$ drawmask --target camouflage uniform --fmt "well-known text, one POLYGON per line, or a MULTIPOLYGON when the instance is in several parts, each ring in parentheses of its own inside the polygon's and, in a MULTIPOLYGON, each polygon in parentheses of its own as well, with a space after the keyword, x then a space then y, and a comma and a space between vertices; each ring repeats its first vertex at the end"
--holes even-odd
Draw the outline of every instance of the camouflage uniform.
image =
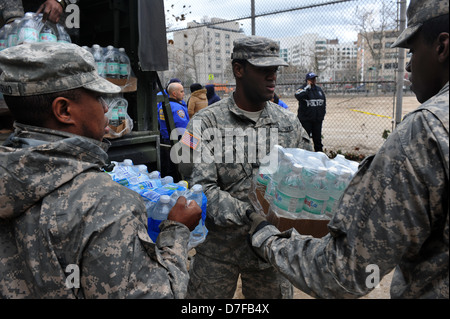
MULTIPOLYGON (((252 237, 252 243, 258 254, 273 265, 297 287, 310 295, 323 298, 353 298, 367 294, 383 276, 395 269, 390 292, 392 298, 449 298, 449 82, 439 92, 414 111, 407 115, 390 136, 376 155, 365 159, 340 200, 336 211, 328 226, 331 233, 321 239, 299 235, 294 229, 281 233, 273 226, 269 225, 259 216, 254 214, 250 217, 256 230, 252 237)), ((426 20, 449 13, 448 1, 425 0, 412 0, 408 9, 408 27, 392 46, 408 47, 407 42, 426 20)))
MULTIPOLYGON (((219 148, 225 153, 245 156, 242 162, 235 160, 230 163, 225 160, 221 163, 210 163, 180 164, 180 169, 191 184, 198 183, 203 185, 205 193, 208 199, 206 225, 209 231, 205 242, 196 248, 197 253, 191 270, 187 298, 231 298, 234 294, 239 273, 241 275, 245 298, 292 298, 292 286, 269 265, 260 261, 248 244, 247 237, 249 226, 241 220, 248 209, 252 209, 248 196, 252 179, 257 174, 260 162, 249 160, 248 149, 248 140, 244 139, 244 145, 226 143, 226 135, 240 136, 247 129, 254 129, 260 138, 263 133, 257 129, 277 129, 278 144, 287 147, 297 147, 312 150, 311 144, 306 133, 295 115, 271 102, 267 103, 256 123, 249 119, 236 104, 232 96, 216 103, 198 112, 190 122, 183 137, 189 136, 195 141, 189 146, 203 152, 210 151, 207 147, 203 148, 205 141, 200 135, 215 127, 224 138, 219 148), (202 126, 196 129, 196 122, 202 126)), ((271 149, 269 138, 264 142, 267 152, 271 149)), ((183 148, 188 149, 183 143, 183 148)))
MULTIPOLYGON (((102 169, 107 159, 107 144, 70 133, 16 123, 16 129, 6 146, 0 148, 0 297, 5 298, 183 298, 187 290, 188 277, 187 266, 187 244, 190 233, 188 227, 173 221, 162 222, 161 232, 155 244, 147 234, 146 210, 142 200, 138 194, 114 182, 102 169)), ((22 96, 37 94, 42 90, 56 92, 82 86, 98 92, 118 93, 120 88, 99 77, 96 72, 94 58, 87 51, 73 44, 39 44, 20 45, 0 52, 0 67, 4 71, 0 78, 0 87, 5 94, 22 96)))
POLYGON ((7 23, 8 23, 18 18, 22 18, 24 15, 24 10, 22 4, 22 0, 0 0, 0 14, 1 12, 0 21, 0 27, 7 23))

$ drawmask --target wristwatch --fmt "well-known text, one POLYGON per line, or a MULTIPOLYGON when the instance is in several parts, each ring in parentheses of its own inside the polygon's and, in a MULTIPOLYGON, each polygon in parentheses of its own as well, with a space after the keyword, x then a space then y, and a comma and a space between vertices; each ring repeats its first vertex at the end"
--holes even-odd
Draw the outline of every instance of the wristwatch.
POLYGON ((57 2, 62 6, 63 10, 64 11, 66 7, 66 4, 64 0, 54 0, 57 2))

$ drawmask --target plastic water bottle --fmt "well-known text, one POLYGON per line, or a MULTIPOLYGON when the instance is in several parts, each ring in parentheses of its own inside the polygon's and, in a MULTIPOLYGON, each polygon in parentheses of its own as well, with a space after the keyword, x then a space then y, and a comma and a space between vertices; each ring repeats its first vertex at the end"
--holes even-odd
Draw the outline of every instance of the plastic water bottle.
POLYGON ((123 123, 126 119, 128 105, 128 101, 126 99, 122 98, 117 98, 116 104, 118 112, 118 115, 119 125, 123 123))
POLYGON ((353 173, 357 172, 359 166, 358 162, 353 161, 346 159, 344 155, 340 154, 338 154, 334 159, 336 162, 350 169, 353 173))
POLYGON ((97 44, 94 44, 92 48, 92 53, 94 57, 94 59, 97 65, 97 70, 98 74, 102 77, 106 77, 106 65, 105 60, 103 55, 103 51, 101 47, 97 44))
POLYGON ((164 185, 174 183, 174 180, 172 176, 166 176, 162 178, 161 179, 162 185, 164 185))
POLYGON ((11 25, 11 27, 8 33, 7 40, 8 38, 8 47, 13 47, 17 45, 18 39, 18 28, 21 21, 21 19, 16 19, 11 25))
POLYGON ((303 167, 298 164, 293 164, 291 173, 283 177, 279 183, 275 195, 274 202, 277 214, 283 217, 296 219, 300 219, 305 199, 306 191, 306 187, 302 175, 303 167))
POLYGON ((41 42, 57 42, 57 30, 56 25, 48 20, 44 23, 44 24, 41 30, 40 29, 39 40, 41 42))
POLYGON ((294 156, 290 153, 285 153, 280 156, 278 168, 273 175, 269 175, 269 182, 264 196, 269 203, 272 201, 275 195, 278 184, 281 180, 281 179, 287 175, 291 172, 292 166, 294 163, 294 156))
POLYGON ((156 170, 149 173, 150 180, 151 179, 157 179, 161 177, 160 172, 156 170))
POLYGON ((122 79, 128 79, 128 78, 130 74, 130 61, 126 53, 124 48, 119 48, 118 52, 119 60, 119 78, 122 79))
POLYGON ((109 119, 109 125, 111 126, 118 127, 121 123, 119 120, 119 108, 118 103, 119 103, 118 99, 115 99, 108 105, 109 109, 108 113, 110 114, 109 119))
POLYGON ((158 203, 155 206, 148 220, 148 232, 152 240, 155 241, 160 231, 159 227, 162 221, 166 220, 172 207, 171 200, 170 196, 166 195, 162 195, 159 199, 158 203))
POLYGON ((8 47, 8 42, 7 35, 11 27, 9 24, 6 24, 5 26, 0 29, 0 52, 8 47))
POLYGON ((118 54, 116 52, 113 46, 112 47, 111 45, 107 47, 107 50, 105 55, 106 71, 106 76, 107 78, 118 79, 119 77, 120 67, 118 54))
POLYGON ((311 176, 309 182, 306 182, 306 194, 304 202, 303 210, 308 213, 309 213, 308 218, 311 219, 322 219, 325 214, 326 210, 327 201, 329 198, 327 177, 326 179, 327 169, 324 167, 318 167, 317 174, 311 176))
MULTIPOLYGON (((204 224, 203 218, 202 218, 199 223, 193 231, 191 232, 189 241, 188 245, 188 249, 190 249, 197 246, 205 240, 206 236, 206 228, 204 224)), ((192 187, 190 195, 188 195, 187 199, 190 200, 194 200, 200 206, 198 207, 202 207, 203 193, 203 189, 202 185, 198 184, 196 184, 192 187)))
POLYGON ((352 175, 352 171, 348 170, 343 170, 337 174, 332 183, 329 184, 329 193, 330 197, 329 197, 327 205, 326 212, 327 217, 331 218, 338 204, 341 197, 349 183, 351 179, 352 175))
POLYGON ((264 157, 259 168, 257 177, 256 178, 257 188, 264 194, 270 181, 270 178, 275 172, 278 167, 279 155, 282 153, 283 149, 280 145, 275 145, 268 155, 264 157))
POLYGON ((18 27, 18 34, 17 45, 19 45, 25 43, 31 43, 38 42, 39 40, 39 31, 37 28, 36 20, 35 19, 35 14, 31 12, 27 12, 24 17, 21 21, 18 27))
POLYGON ((177 183, 178 185, 187 189, 188 189, 188 182, 184 180, 182 180, 177 183))
POLYGON ((57 34, 57 42, 64 43, 72 43, 71 38, 70 36, 65 29, 64 26, 58 23, 56 24, 57 34))

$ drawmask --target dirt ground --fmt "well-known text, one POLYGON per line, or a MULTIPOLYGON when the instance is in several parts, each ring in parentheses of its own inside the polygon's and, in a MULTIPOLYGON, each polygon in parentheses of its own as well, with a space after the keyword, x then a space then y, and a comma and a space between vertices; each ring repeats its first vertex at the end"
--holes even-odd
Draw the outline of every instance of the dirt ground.
MULTIPOLYGON (((384 142, 383 133, 387 131, 391 132, 395 126, 395 116, 394 103, 395 99, 391 96, 366 96, 363 94, 346 94, 348 95, 331 96, 327 96, 327 112, 323 123, 322 140, 325 152, 341 150, 343 153, 348 152, 356 154, 361 154, 366 156, 377 152, 384 142)), ((402 118, 408 113, 417 108, 420 104, 413 95, 403 97, 402 114, 402 118)), ((289 106, 289 110, 296 115, 298 107, 298 101, 294 98, 287 97, 282 100, 289 106)))
MULTIPOLYGON (((367 295, 358 299, 390 299, 390 286, 392 279, 393 271, 385 276, 380 282, 379 287, 375 288, 372 292, 367 295)), ((298 289, 294 287, 294 294, 293 299, 316 299, 298 289)), ((239 280, 237 289, 233 298, 236 299, 245 299, 242 293, 241 286, 241 281, 239 280)))

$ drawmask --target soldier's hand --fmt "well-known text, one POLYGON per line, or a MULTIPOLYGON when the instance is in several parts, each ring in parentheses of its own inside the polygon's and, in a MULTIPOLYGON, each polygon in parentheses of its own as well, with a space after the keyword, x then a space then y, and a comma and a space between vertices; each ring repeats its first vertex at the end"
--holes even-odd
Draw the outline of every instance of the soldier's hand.
POLYGON ((249 232, 251 236, 258 231, 264 227, 270 224, 264 216, 251 210, 246 210, 246 214, 251 223, 251 228, 249 232))
POLYGON ((170 220, 179 222, 187 226, 192 232, 198 224, 200 220, 202 212, 201 208, 198 205, 195 201, 191 201, 188 206, 187 200, 184 196, 180 196, 174 206, 169 213, 168 218, 170 220))
POLYGON ((62 15, 63 9, 62 7, 57 1, 53 0, 47 0, 41 5, 36 13, 38 14, 42 12, 43 14, 43 21, 49 20, 50 22, 57 23, 60 19, 61 13, 62 15))

